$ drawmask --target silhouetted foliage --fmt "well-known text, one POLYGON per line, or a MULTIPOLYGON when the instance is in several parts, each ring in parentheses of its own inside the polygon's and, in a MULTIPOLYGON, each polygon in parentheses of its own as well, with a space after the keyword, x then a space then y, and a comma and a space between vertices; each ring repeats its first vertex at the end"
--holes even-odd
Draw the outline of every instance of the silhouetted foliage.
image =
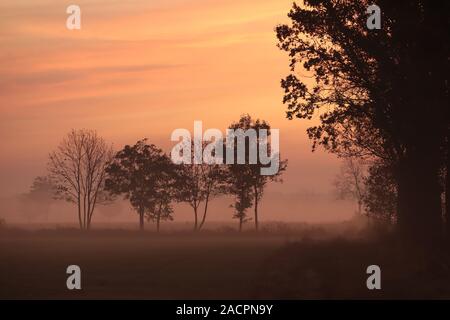
POLYGON ((253 172, 248 164, 229 164, 228 167, 227 183, 228 185, 228 193, 234 196, 234 204, 230 205, 235 209, 233 217, 235 219, 239 219, 239 231, 242 231, 242 227, 244 223, 252 219, 247 216, 247 211, 253 204, 254 196, 252 184, 252 176, 253 172))
POLYGON ((254 204, 254 215, 255 229, 258 230, 259 222, 258 212, 259 204, 263 196, 265 188, 269 182, 282 182, 281 176, 287 167, 287 160, 279 160, 279 167, 277 173, 273 175, 261 175, 261 168, 268 167, 268 165, 261 162, 260 155, 260 143, 265 144, 267 148, 268 155, 274 159, 281 155, 273 153, 269 138, 271 134, 269 123, 263 120, 257 119, 252 119, 250 115, 245 114, 240 117, 239 121, 231 124, 229 128, 234 130, 239 129, 245 130, 254 129, 256 132, 256 144, 255 148, 257 156, 255 164, 250 163, 248 154, 250 146, 249 142, 249 138, 246 137, 246 164, 241 168, 230 165, 231 175, 241 175, 241 177, 236 177, 231 179, 233 187, 231 192, 237 196, 237 201, 234 206, 238 213, 236 217, 245 217, 246 206, 254 204), (245 185, 251 188, 252 200, 247 199, 248 193, 243 192, 240 188, 245 185), (266 130, 267 136, 263 138, 260 134, 260 130, 266 130))
MULTIPOLYGON (((205 222, 207 214, 209 201, 224 192, 224 184, 225 174, 223 165, 202 163, 196 164, 193 160, 191 164, 181 164, 177 165, 178 180, 177 183, 176 192, 178 201, 185 202, 189 204, 193 208, 194 214, 194 230, 201 229, 205 222), (203 204, 203 212, 200 218, 198 211, 200 208, 203 204)), ((202 152, 204 149, 206 144, 204 142, 202 146, 202 152)), ((192 155, 194 151, 194 148, 192 145, 191 149, 192 155)))
POLYGON ((29 191, 30 192, 20 195, 20 199, 21 209, 24 215, 30 219, 35 219, 42 216, 48 217, 49 210, 52 203, 55 199, 55 195, 56 187, 48 176, 39 176, 34 179, 29 191))
POLYGON ((448 20, 443 12, 448 12, 448 1, 378 1, 382 14, 382 30, 367 30, 366 25, 366 10, 371 1, 305 0, 302 5, 294 4, 289 14, 292 24, 277 26, 278 46, 289 53, 291 61, 291 74, 282 81, 282 86, 285 90, 284 102, 288 105, 287 118, 311 119, 316 114, 320 114, 320 124, 308 129, 308 135, 313 141, 313 148, 320 144, 330 151, 345 155, 374 157, 391 163, 398 189, 398 221, 400 229, 409 235, 438 236, 441 229, 440 189, 438 182, 438 172, 444 160, 443 153, 444 142, 449 133, 448 82, 448 41, 441 40, 447 38, 448 20), (301 80, 303 72, 313 79, 301 80))
POLYGON ((392 167, 388 164, 377 160, 369 169, 368 175, 364 178, 367 191, 364 196, 363 200, 367 215, 373 218, 391 223, 395 222, 397 218, 397 186, 393 174, 392 167))
POLYGON ((174 197, 176 177, 174 166, 167 155, 153 144, 148 145, 145 139, 139 141, 133 146, 126 145, 121 151, 117 152, 112 162, 107 169, 108 176, 105 184, 108 191, 116 195, 123 195, 125 199, 129 200, 131 205, 139 215, 139 226, 142 231, 144 228, 144 218, 156 222, 156 228, 158 232, 161 220, 173 220, 172 216, 173 210, 171 204, 174 197))

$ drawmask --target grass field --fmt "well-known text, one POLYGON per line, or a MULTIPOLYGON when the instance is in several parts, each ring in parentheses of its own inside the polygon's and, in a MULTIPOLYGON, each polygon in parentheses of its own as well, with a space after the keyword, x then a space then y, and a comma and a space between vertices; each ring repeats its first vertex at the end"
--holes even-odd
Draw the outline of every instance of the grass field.
POLYGON ((317 298, 450 298, 449 256, 448 251, 438 250, 431 253, 425 250, 411 250, 388 240, 368 240, 336 234, 320 229, 312 229, 298 234, 283 234, 275 232, 249 233, 239 234, 235 232, 207 232, 196 234, 185 232, 159 234, 130 231, 99 230, 86 233, 75 230, 46 230, 36 231, 12 230, 0 232, 0 299, 28 298, 33 299, 71 299, 75 298, 98 299, 223 299, 267 298, 286 299, 317 298), (382 291, 369 291, 366 287, 366 267, 371 264, 379 264, 382 270, 382 291), (82 272, 82 290, 69 291, 66 287, 66 267, 72 264, 80 265, 82 272))
POLYGON ((0 298, 189 298, 248 298, 253 284, 255 273, 268 257, 283 245, 283 240, 280 236, 266 237, 233 237, 221 235, 162 235, 158 236, 151 234, 140 235, 129 232, 94 232, 88 235, 77 232, 66 234, 55 232, 42 232, 38 234, 23 233, 5 238, 0 241, 0 298), (70 291, 66 289, 66 267, 72 264, 80 265, 82 272, 82 291, 70 291))

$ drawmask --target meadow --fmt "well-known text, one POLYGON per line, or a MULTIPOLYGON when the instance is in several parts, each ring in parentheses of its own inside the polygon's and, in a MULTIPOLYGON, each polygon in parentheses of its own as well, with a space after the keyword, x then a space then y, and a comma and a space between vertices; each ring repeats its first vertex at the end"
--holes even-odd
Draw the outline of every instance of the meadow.
POLYGON ((386 234, 372 233, 349 224, 333 225, 300 225, 296 227, 273 225, 258 232, 235 232, 224 227, 197 233, 179 230, 167 231, 160 234, 130 230, 101 229, 87 232, 66 228, 39 230, 7 229, 0 231, 0 299, 7 299, 256 299, 269 299, 410 298, 450 298, 449 251, 442 249, 430 251, 416 247, 412 251, 386 234), (366 267, 372 264, 380 265, 382 272, 382 290, 368 290, 366 286, 366 267), (80 265, 82 290, 67 290, 66 285, 66 267, 73 264, 80 265))

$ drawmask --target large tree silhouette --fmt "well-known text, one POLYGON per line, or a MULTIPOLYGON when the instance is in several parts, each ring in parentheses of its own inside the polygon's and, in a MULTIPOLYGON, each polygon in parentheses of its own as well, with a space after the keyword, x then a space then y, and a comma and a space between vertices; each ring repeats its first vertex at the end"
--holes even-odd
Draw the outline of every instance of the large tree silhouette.
POLYGON ((301 6, 294 4, 289 14, 292 24, 281 25, 276 28, 280 48, 288 52, 291 60, 291 74, 282 81, 282 86, 285 90, 284 102, 288 105, 287 117, 309 119, 318 114, 320 118, 320 124, 308 129, 308 135, 313 141, 313 148, 320 144, 331 151, 343 155, 375 157, 389 163, 393 169, 398 192, 398 227, 407 235, 431 237, 440 234, 441 228, 440 186, 438 180, 439 170, 444 161, 445 140, 448 135, 449 120, 448 91, 448 41, 442 40, 447 38, 448 20, 444 13, 448 11, 448 1, 378 1, 382 14, 382 30, 368 30, 366 25, 368 1, 306 0, 301 6))

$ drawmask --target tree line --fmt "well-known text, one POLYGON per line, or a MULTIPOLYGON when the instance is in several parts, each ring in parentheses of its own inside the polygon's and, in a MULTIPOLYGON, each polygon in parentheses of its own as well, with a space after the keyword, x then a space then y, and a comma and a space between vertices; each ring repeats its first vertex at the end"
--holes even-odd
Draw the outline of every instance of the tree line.
MULTIPOLYGON (((49 157, 48 166, 48 175, 36 178, 28 195, 30 200, 44 193, 51 192, 54 198, 70 202, 76 204, 79 229, 90 230, 95 209, 98 205, 110 203, 121 197, 128 200, 139 219, 139 228, 143 230, 146 221, 154 222, 158 232, 163 221, 175 219, 173 205, 177 203, 186 203, 192 208, 194 221, 193 226, 194 231, 200 230, 204 225, 207 217, 210 201, 219 196, 232 195, 235 200, 231 206, 234 210, 233 218, 239 220, 239 232, 246 221, 253 219, 257 231, 259 226, 258 209, 266 187, 271 182, 281 181, 281 177, 287 166, 287 160, 282 160, 277 174, 269 176, 260 174, 260 169, 264 166, 258 158, 255 164, 249 162, 250 138, 246 137, 245 149, 246 162, 242 164, 209 164, 205 163, 175 164, 163 150, 143 139, 138 141, 133 145, 125 145, 121 150, 114 152, 112 146, 93 130, 71 130, 49 157), (253 215, 248 213, 253 206, 253 215)), ((270 125, 264 120, 252 119, 250 115, 244 115, 236 122, 231 124, 229 128, 247 130, 264 128, 270 136, 270 125)))

